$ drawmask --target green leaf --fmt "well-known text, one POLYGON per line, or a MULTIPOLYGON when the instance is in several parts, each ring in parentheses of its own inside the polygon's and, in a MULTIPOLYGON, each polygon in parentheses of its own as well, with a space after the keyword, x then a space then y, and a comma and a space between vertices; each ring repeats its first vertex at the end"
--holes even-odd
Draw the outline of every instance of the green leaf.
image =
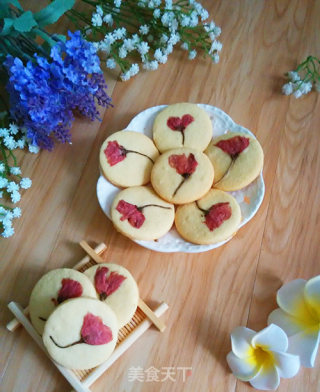
POLYGON ((74 4, 75 0, 56 0, 51 3, 45 8, 38 12, 34 14, 34 17, 38 23, 39 27, 41 28, 49 24, 55 23, 64 13, 72 8, 74 4))
POLYGON ((31 11, 27 11, 18 17, 19 18, 14 19, 13 26, 15 29, 16 30, 20 32, 27 32, 31 31, 34 26, 37 26, 37 22, 35 20, 31 11))
POLYGON ((4 36, 8 34, 12 29, 14 19, 4 18, 4 23, 1 33, 0 31, 0 36, 4 36))

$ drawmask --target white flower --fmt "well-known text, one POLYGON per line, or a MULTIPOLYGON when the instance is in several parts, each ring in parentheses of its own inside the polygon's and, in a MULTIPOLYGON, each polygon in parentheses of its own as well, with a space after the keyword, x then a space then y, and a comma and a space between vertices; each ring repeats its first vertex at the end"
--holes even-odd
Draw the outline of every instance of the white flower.
POLYGON ((161 38, 160 39, 160 43, 165 44, 166 44, 169 38, 168 37, 166 34, 162 34, 161 38))
POLYGON ((294 87, 294 86, 292 82, 289 82, 282 86, 282 91, 285 95, 289 95, 293 93, 294 87))
POLYGON ((125 58, 127 55, 127 51, 125 47, 123 46, 122 45, 119 49, 119 57, 121 58, 125 58))
POLYGON ((15 207, 12 211, 14 219, 15 218, 19 218, 21 215, 21 209, 19 207, 15 207))
POLYGON ((13 137, 9 135, 8 135, 4 137, 3 142, 6 147, 10 150, 17 148, 16 147, 16 143, 13 137))
POLYGON ((280 377, 286 378, 290 378, 296 375, 299 370, 300 364, 299 357, 286 352, 288 347, 288 338, 284 331, 278 326, 272 324, 258 333, 250 329, 243 327, 237 327, 231 334, 232 351, 227 356, 227 361, 234 375, 242 381, 249 381, 251 385, 255 388, 263 390, 275 390, 279 385, 280 381, 280 377))
POLYGON ((120 8, 121 4, 121 0, 114 0, 114 5, 116 8, 120 8))
POLYGON ((189 58, 191 60, 195 58, 197 54, 196 50, 191 50, 189 53, 188 59, 189 58))
POLYGON ((109 25, 110 26, 114 25, 113 24, 113 19, 112 14, 107 14, 103 17, 103 21, 109 25))
POLYGON ((290 81, 295 82, 300 81, 300 77, 298 73, 295 71, 289 71, 287 74, 290 81))
POLYGON ((4 172, 5 170, 5 164, 1 162, 0 165, 0 173, 4 172))
POLYGON ((101 6, 99 5, 97 5, 96 8, 96 13, 101 16, 103 16, 103 10, 101 6))
POLYGON ((306 94, 310 92, 312 88, 312 83, 310 82, 305 82, 301 84, 300 89, 303 94, 306 94))
POLYGON ((132 76, 136 75, 139 71, 139 65, 137 63, 133 63, 135 64, 132 64, 129 70, 131 76, 132 76))
POLYGON ((6 238, 10 237, 14 234, 14 230, 11 226, 11 228, 8 228, 3 231, 1 235, 2 235, 2 237, 6 238))
POLYGON ((167 46, 163 51, 164 55, 168 55, 172 53, 173 51, 173 46, 172 44, 168 44, 167 46))
POLYGON ((16 191, 20 190, 19 189, 19 185, 17 184, 13 181, 12 181, 8 183, 7 187, 7 191, 10 193, 16 191))
POLYGON ((127 51, 131 51, 135 49, 135 43, 133 39, 131 39, 127 38, 129 39, 124 39, 123 44, 123 45, 127 51))
POLYGON ((17 125, 13 123, 10 123, 9 127, 10 131, 10 132, 12 135, 16 135, 18 133, 19 129, 17 125))
POLYGON ((167 62, 167 56, 163 54, 160 48, 158 48, 154 53, 154 57, 158 62, 163 64, 167 62))
POLYGON ((153 61, 147 62, 143 64, 143 68, 147 70, 154 70, 158 69, 158 62, 154 60, 153 61))
POLYGON ((21 179, 20 184, 21 188, 26 189, 30 188, 32 184, 32 182, 30 178, 22 178, 22 181, 21 179))
POLYGON ((161 14, 160 9, 155 9, 153 13, 154 18, 156 19, 160 18, 161 14))
POLYGON ((296 98, 300 98, 303 94, 303 93, 300 89, 296 89, 298 90, 295 90, 293 94, 295 97, 296 98))
POLYGON ((183 45, 182 43, 180 47, 184 50, 189 50, 189 47, 187 42, 184 42, 183 45))
POLYGON ((9 136, 9 129, 5 128, 0 128, 0 137, 4 137, 9 136))
POLYGON ((8 182, 7 178, 1 177, 0 178, 0 189, 2 188, 6 188, 8 184, 8 182))
POLYGON ((141 25, 139 29, 140 34, 143 35, 147 35, 149 32, 149 27, 146 25, 141 25))
POLYGON ((105 44, 110 46, 111 45, 114 43, 116 38, 114 37, 112 33, 107 33, 109 34, 106 34, 104 38, 104 42, 105 44))
POLYGON ((106 67, 110 69, 114 69, 116 67, 116 63, 114 59, 113 58, 109 58, 106 62, 106 67))
POLYGON ((13 204, 14 202, 14 204, 20 201, 21 200, 21 196, 19 192, 17 191, 13 191, 11 194, 11 200, 13 204))
POLYGON ((125 37, 127 32, 125 28, 123 27, 121 28, 117 28, 119 29, 114 30, 113 34, 114 38, 119 39, 119 40, 125 37))
POLYGON ((23 149, 25 146, 25 140, 23 139, 19 139, 21 140, 17 140, 16 143, 17 148, 23 149))
POLYGON ((98 26, 98 27, 102 25, 102 19, 101 15, 100 15, 96 13, 92 14, 92 18, 91 21, 93 26, 98 26))
POLYGON ((32 153, 37 154, 40 150, 41 149, 37 146, 29 144, 28 148, 30 153, 32 153))
POLYGON ((174 33, 173 35, 172 33, 168 41, 168 44, 174 45, 176 44, 180 41, 181 37, 180 37, 179 33, 174 33))
POLYGON ((213 53, 215 51, 221 51, 222 47, 222 45, 219 41, 215 40, 214 40, 211 45, 209 52, 209 54, 213 53))
POLYGON ((214 63, 218 63, 220 59, 219 54, 218 53, 214 53, 212 56, 212 59, 214 63))
POLYGON ((189 16, 185 15, 184 14, 181 18, 181 25, 184 27, 189 27, 190 25, 191 20, 189 16))
POLYGON ((21 174, 21 169, 18 167, 11 167, 10 169, 10 173, 14 175, 18 175, 21 174))
POLYGON ((148 53, 148 52, 150 48, 148 43, 144 41, 142 42, 137 45, 137 49, 139 52, 141 56, 142 56, 148 53))
POLYGON ((289 347, 288 352, 295 354, 300 356, 301 364, 306 367, 313 367, 315 362, 316 355, 318 350, 320 337, 320 274, 308 281, 301 279, 294 280, 282 286, 277 293, 277 302, 280 308, 275 310, 269 315, 268 322, 279 325, 287 334, 289 338, 289 347))

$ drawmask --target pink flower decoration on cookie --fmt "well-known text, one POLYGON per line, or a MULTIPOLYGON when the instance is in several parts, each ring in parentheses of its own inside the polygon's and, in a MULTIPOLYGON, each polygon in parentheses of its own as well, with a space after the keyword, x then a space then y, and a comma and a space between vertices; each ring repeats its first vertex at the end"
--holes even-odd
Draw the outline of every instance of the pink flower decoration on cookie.
POLYGON ((126 158, 126 150, 123 146, 119 145, 117 141, 109 141, 107 146, 104 152, 106 156, 108 163, 112 166, 122 161, 126 158))
POLYGON ((114 271, 111 272, 107 278, 108 271, 110 270, 106 267, 101 267, 96 270, 94 281, 95 281, 95 287, 99 295, 101 300, 105 299, 117 290, 121 285, 126 278, 125 276, 121 275, 114 271))
POLYGON ((110 328, 104 324, 101 318, 90 313, 87 313, 83 320, 83 324, 81 330, 81 337, 84 343, 91 345, 101 345, 109 343, 113 339, 112 332, 110 328))
POLYGON ((223 150, 224 152, 228 154, 233 158, 237 157, 237 156, 249 146, 249 142, 250 142, 249 138, 241 136, 235 136, 231 138, 226 140, 221 140, 217 143, 214 145, 216 146, 223 150))
POLYGON ((223 202, 212 205, 205 215, 205 223, 211 232, 212 231, 221 226, 223 222, 231 217, 232 213, 232 211, 229 202, 223 202))
POLYGON ((183 176, 187 176, 187 177, 194 173, 198 164, 194 156, 191 152, 187 158, 185 154, 177 155, 171 155, 168 160, 169 160, 169 165, 176 170, 177 173, 183 176))
POLYGON ((184 131, 188 125, 194 121, 194 119, 191 115, 187 114, 186 114, 181 117, 183 118, 177 117, 169 117, 167 121, 167 126, 174 131, 178 131, 182 134, 182 138, 183 140, 182 144, 184 144, 184 131))
POLYGON ((58 293, 58 295, 57 299, 53 298, 52 297, 52 301, 56 306, 66 300, 72 298, 80 297, 82 295, 83 291, 82 285, 77 281, 76 281, 72 279, 66 278, 61 280, 61 287, 58 293))
POLYGON ((145 221, 145 217, 141 211, 139 210, 137 206, 127 202, 123 200, 120 200, 117 205, 116 210, 120 213, 122 214, 120 220, 123 221, 127 219, 130 224, 134 227, 136 228, 140 228, 144 222, 145 221))

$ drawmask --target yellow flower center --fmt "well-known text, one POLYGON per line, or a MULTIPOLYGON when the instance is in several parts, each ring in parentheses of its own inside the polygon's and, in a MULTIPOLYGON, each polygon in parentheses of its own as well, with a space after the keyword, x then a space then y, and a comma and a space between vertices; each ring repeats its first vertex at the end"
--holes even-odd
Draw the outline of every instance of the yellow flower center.
POLYGON ((259 368, 263 366, 264 369, 267 370, 275 366, 275 362, 276 362, 274 355, 267 347, 261 345, 256 345, 258 346, 254 347, 251 346, 249 350, 247 359, 250 364, 251 365, 259 368))
POLYGON ((310 331, 311 333, 316 331, 320 329, 320 309, 318 301, 313 301, 312 298, 308 298, 309 304, 304 301, 300 301, 295 304, 295 312, 294 316, 297 320, 297 322, 301 329, 310 331))

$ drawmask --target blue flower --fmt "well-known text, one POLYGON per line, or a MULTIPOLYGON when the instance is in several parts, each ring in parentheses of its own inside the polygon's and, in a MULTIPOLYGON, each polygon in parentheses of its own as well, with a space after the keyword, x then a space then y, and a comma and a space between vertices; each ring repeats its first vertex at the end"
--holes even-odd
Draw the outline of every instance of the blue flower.
MULTIPOLYGON (((33 62, 29 61, 25 66, 19 58, 7 57, 5 62, 9 75, 9 80, 7 87, 10 94, 11 114, 18 124, 26 128, 26 135, 31 145, 52 150, 55 140, 66 144, 71 142, 70 128, 74 119, 73 113, 76 112, 92 120, 100 119, 96 104, 105 107, 111 106, 111 100, 106 91, 107 87, 100 68, 100 62, 93 44, 84 40, 79 32, 72 33, 68 32, 70 39, 65 42, 58 42, 51 50, 49 60, 35 54, 33 62)), ((7 143, 10 148, 12 143, 8 139, 7 143)))

